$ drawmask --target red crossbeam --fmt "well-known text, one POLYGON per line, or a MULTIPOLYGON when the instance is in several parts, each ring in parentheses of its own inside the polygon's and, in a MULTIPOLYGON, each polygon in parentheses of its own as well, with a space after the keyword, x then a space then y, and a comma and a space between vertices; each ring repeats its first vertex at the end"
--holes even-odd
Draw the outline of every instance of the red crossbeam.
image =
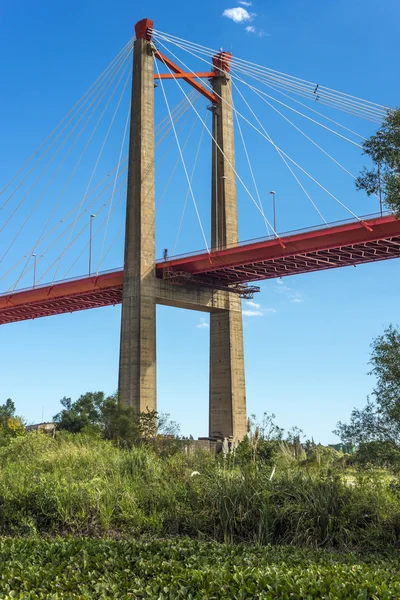
MULTIPOLYGON (((157 261, 156 266, 157 277, 166 278, 171 272, 185 272, 193 284, 216 285, 242 284, 248 282, 371 262, 400 257, 400 221, 391 216, 366 220, 368 229, 359 222, 353 222, 321 229, 285 235, 281 240, 275 239, 256 241, 218 251, 197 253, 168 261, 157 261)), ((66 281, 33 289, 12 292, 0 295, 0 324, 118 304, 122 301, 123 271, 119 270, 90 277, 66 281)))
MULTIPOLYGON (((177 74, 197 91, 207 98, 207 99, 213 103, 218 103, 219 99, 205 87, 194 79, 193 74, 189 74, 184 72, 183 70, 167 57, 160 52, 155 50, 154 55, 157 59, 168 67, 173 73, 177 74)), ((215 76, 215 73, 212 73, 212 76, 215 76)))
POLYGON ((154 79, 186 79, 184 80, 191 79, 198 79, 211 78, 215 77, 215 72, 200 72, 198 73, 170 73, 154 74, 154 79))

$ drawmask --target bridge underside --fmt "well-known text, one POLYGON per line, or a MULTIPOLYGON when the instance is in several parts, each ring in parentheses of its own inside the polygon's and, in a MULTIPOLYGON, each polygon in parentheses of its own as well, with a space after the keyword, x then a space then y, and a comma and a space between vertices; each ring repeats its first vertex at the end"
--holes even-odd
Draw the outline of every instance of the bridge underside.
MULTIPOLYGON (((391 216, 365 220, 365 225, 355 222, 285 236, 279 239, 271 239, 249 243, 209 253, 199 253, 167 261, 159 261, 156 265, 157 277, 195 287, 220 289, 262 280, 346 266, 357 265, 400 257, 400 221, 391 216)), ((86 277, 19 291, 10 292, 0 296, 0 324, 8 323, 88 309, 119 304, 122 300, 123 270, 118 270, 90 277, 86 277)))

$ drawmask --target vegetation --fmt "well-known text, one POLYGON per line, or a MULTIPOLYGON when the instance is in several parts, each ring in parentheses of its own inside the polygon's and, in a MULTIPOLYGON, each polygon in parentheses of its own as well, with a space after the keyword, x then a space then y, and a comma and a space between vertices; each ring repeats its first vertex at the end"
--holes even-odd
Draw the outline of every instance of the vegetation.
POLYGON ((383 193, 384 201, 387 207, 394 211, 397 216, 400 216, 400 109, 396 109, 388 112, 379 131, 364 142, 363 145, 364 153, 369 156, 374 166, 370 169, 365 168, 356 181, 356 187, 361 190, 365 190, 368 195, 383 193))
MULTIPOLYGON (((376 385, 373 393, 374 401, 368 399, 367 405, 362 409, 353 409, 349 424, 338 423, 335 433, 340 436, 344 443, 362 444, 365 452, 365 444, 372 443, 371 452, 387 455, 391 447, 393 454, 393 460, 397 461, 400 449, 400 331, 393 326, 389 326, 382 335, 373 340, 371 360, 372 368, 370 374, 376 376, 376 385)), ((382 461, 377 457, 380 465, 382 461)))
POLYGON ((11 439, 20 436, 24 434, 25 428, 22 419, 14 414, 16 413, 14 402, 9 397, 3 405, 0 405, 0 445, 7 445, 11 439))
POLYGON ((63 398, 61 411, 54 417, 59 427, 54 438, 40 432, 26 433, 10 399, 0 409, 0 598, 243 598, 399 598, 400 590, 397 567, 400 538, 400 332, 392 326, 372 342, 371 373, 377 378, 372 398, 362 410, 353 410, 349 424, 338 423, 337 430, 344 443, 357 446, 353 456, 305 439, 302 431, 295 427, 287 433, 275 424, 274 415, 264 414, 260 422, 254 415, 249 419, 247 437, 241 442, 225 440, 219 455, 194 450, 190 440, 179 439, 177 425, 155 412, 135 415, 133 411, 119 406, 116 395, 106 397, 102 392, 86 393, 75 400, 63 398))
POLYGON ((182 539, 178 541, 103 541, 85 540, 51 541, 21 541, 7 540, 0 542, 0 556, 1 572, 0 593, 2 598, 27 598, 34 600, 53 598, 104 599, 148 598, 161 600, 174 599, 190 600, 195 598, 214 599, 287 599, 296 600, 329 598, 333 600, 345 599, 394 599, 400 596, 397 558, 370 556, 340 555, 323 551, 309 551, 287 548, 233 546, 182 539))
MULTIPOLYGON (((64 397, 60 402, 64 409, 52 418, 57 425, 58 430, 74 433, 84 432, 103 439, 112 440, 117 446, 128 447, 141 444, 156 446, 160 446, 160 436, 168 436, 178 440, 179 427, 176 423, 169 420, 169 415, 159 414, 155 411, 149 411, 138 416, 132 407, 119 406, 117 393, 107 397, 102 391, 85 393, 73 402, 71 398, 64 397)), ((180 445, 170 442, 168 447, 170 451, 180 445)))
POLYGON ((64 535, 129 538, 144 535, 164 538, 182 536, 229 543, 288 544, 312 548, 329 548, 343 550, 387 549, 400 547, 400 488, 389 472, 346 470, 341 456, 335 451, 324 453, 315 446, 310 449, 309 458, 295 458, 291 444, 276 441, 268 456, 261 443, 255 453, 248 439, 233 450, 214 457, 206 453, 187 454, 181 451, 171 455, 146 446, 134 446, 129 449, 117 447, 111 442, 88 435, 60 432, 56 438, 34 433, 13 440, 0 450, 0 535, 17 536, 47 536, 64 535))

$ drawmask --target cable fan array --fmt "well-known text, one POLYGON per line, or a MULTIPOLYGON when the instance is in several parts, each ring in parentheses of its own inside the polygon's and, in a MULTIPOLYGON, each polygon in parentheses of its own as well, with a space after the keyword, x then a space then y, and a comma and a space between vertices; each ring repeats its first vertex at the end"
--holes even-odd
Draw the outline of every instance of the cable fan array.
MULTIPOLYGON (((130 91, 133 39, 131 39, 0 192, 0 285, 10 290, 52 282, 81 274, 97 275, 104 268, 122 263, 128 161, 127 157, 131 106, 130 91)), ((356 179, 363 143, 373 125, 381 122, 390 108, 238 58, 232 57, 230 69, 233 91, 232 103, 220 98, 233 110, 236 141, 236 162, 229 164, 238 184, 239 217, 249 238, 256 234, 280 237, 265 201, 266 191, 276 186, 278 177, 284 182, 287 218, 312 220, 311 210, 324 227, 337 216, 352 218, 364 223, 359 211, 320 181, 328 178, 335 186, 337 175, 329 176, 325 163, 318 163, 322 170, 314 173, 315 156, 323 157, 351 183, 356 179), (333 117, 332 109, 345 113, 345 124, 333 117), (353 124, 355 118, 365 126, 361 134, 353 124), (307 151, 299 150, 299 138, 307 145, 307 151), (267 151, 270 168, 266 169, 263 158, 267 151), (293 145, 300 158, 292 158, 293 145), (303 164, 308 158, 313 164, 311 168, 303 164), (249 199, 254 210, 249 212, 249 199), (256 225, 253 214, 258 214, 256 225)), ((167 63, 162 64, 154 57, 155 71, 159 80, 156 96, 156 114, 159 118, 155 133, 157 179, 156 212, 165 210, 163 241, 175 252, 185 244, 198 243, 210 252, 210 194, 211 178, 198 177, 199 164, 209 169, 212 147, 224 154, 214 137, 208 116, 214 107, 207 106, 204 98, 174 75, 167 63), (196 236, 184 221, 188 219, 188 207, 196 221, 196 236), (174 80, 174 84, 164 82, 160 76, 163 69, 174 80), (169 194, 175 201, 165 209, 163 201, 169 194), (174 177, 179 197, 170 189, 174 177)), ((169 56, 186 72, 194 74, 199 64, 209 64, 217 51, 153 29, 152 34, 154 46, 169 56)), ((378 196, 364 206, 375 211, 383 199, 378 196)), ((215 94, 210 80, 202 83, 215 94)))
MULTIPOLYGON (((92 85, 0 192, 0 234, 3 242, 0 258, 0 286, 10 291, 31 285, 35 286, 64 279, 79 274, 97 274, 108 264, 122 264, 128 161, 127 151, 130 116, 130 88, 133 38, 124 47, 92 85)), ((160 168, 175 145, 175 139, 169 139, 172 129, 169 116, 163 116, 155 127, 156 169, 160 168)), ((183 149, 189 141, 197 120, 190 117, 188 100, 182 99, 170 111, 177 134, 185 133, 189 122, 190 127, 183 149)), ((179 156, 162 192, 157 198, 157 206, 161 205, 179 164, 179 156)), ((189 94, 190 101, 196 103, 198 99, 194 91, 189 94)))
MULTIPOLYGON (((307 178, 313 185, 326 194, 353 219, 362 220, 347 204, 320 182, 318 177, 305 168, 277 143, 265 126, 265 114, 261 119, 254 109, 255 99, 264 104, 302 136, 354 181, 357 177, 352 171, 282 112, 282 108, 295 114, 351 146, 361 155, 362 143, 367 137, 299 100, 294 96, 300 96, 346 113, 351 117, 357 117, 368 123, 381 123, 390 108, 368 101, 281 73, 232 56, 229 75, 232 80, 233 88, 243 107, 239 111, 236 99, 229 105, 234 113, 236 124, 243 148, 254 191, 252 192, 240 173, 231 165, 238 181, 261 215, 269 234, 270 229, 277 235, 264 212, 252 164, 243 134, 242 123, 258 134, 271 145, 289 173, 299 187, 319 216, 323 223, 328 224, 326 219, 305 187, 304 179, 307 178), (292 102, 305 108, 308 112, 321 118, 316 118, 279 99, 258 85, 259 83, 282 94, 292 102), (244 92, 251 93, 253 97, 249 102, 244 92), (328 121, 329 125, 320 121, 328 121), (299 179, 302 174, 303 182, 299 179)), ((173 58, 181 68, 194 76, 195 72, 188 64, 191 57, 208 65, 218 52, 157 30, 151 30, 155 46, 173 58)), ((176 83, 183 95, 188 97, 179 80, 175 78, 176 83)), ((165 62, 165 66, 173 79, 173 73, 165 62)), ((207 128, 208 135, 213 139, 212 132, 207 128)), ((204 83, 207 87, 211 90, 211 84, 204 83)), ((370 205, 374 213, 377 207, 370 205)), ((379 207, 382 213, 382 201, 379 207)), ((376 195, 376 200, 382 200, 376 195)), ((220 102, 227 102, 221 98, 220 102)), ((198 112, 194 111, 200 119, 198 112)))

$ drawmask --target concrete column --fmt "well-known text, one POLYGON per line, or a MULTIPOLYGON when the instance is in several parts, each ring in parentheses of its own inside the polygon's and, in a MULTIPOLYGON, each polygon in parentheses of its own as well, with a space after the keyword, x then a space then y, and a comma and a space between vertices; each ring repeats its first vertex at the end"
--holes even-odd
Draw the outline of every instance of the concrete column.
MULTIPOLYGON (((246 404, 241 299, 233 293, 226 293, 226 304, 228 308, 210 315, 210 387, 209 436, 220 438, 232 436, 241 439, 246 435, 246 404)), ((232 168, 235 164, 233 111, 230 107, 232 103, 232 85, 228 73, 221 75, 213 80, 214 92, 223 99, 213 109, 213 135, 220 148, 213 142, 212 155, 212 247, 220 249, 238 242, 237 208, 236 195, 236 177, 232 168)))
POLYGON ((119 399, 123 406, 133 406, 137 412, 156 410, 156 306, 155 283, 155 214, 154 129, 154 63, 146 22, 140 22, 136 27, 136 39, 134 47, 131 120, 130 135, 125 247, 119 375, 119 399))

